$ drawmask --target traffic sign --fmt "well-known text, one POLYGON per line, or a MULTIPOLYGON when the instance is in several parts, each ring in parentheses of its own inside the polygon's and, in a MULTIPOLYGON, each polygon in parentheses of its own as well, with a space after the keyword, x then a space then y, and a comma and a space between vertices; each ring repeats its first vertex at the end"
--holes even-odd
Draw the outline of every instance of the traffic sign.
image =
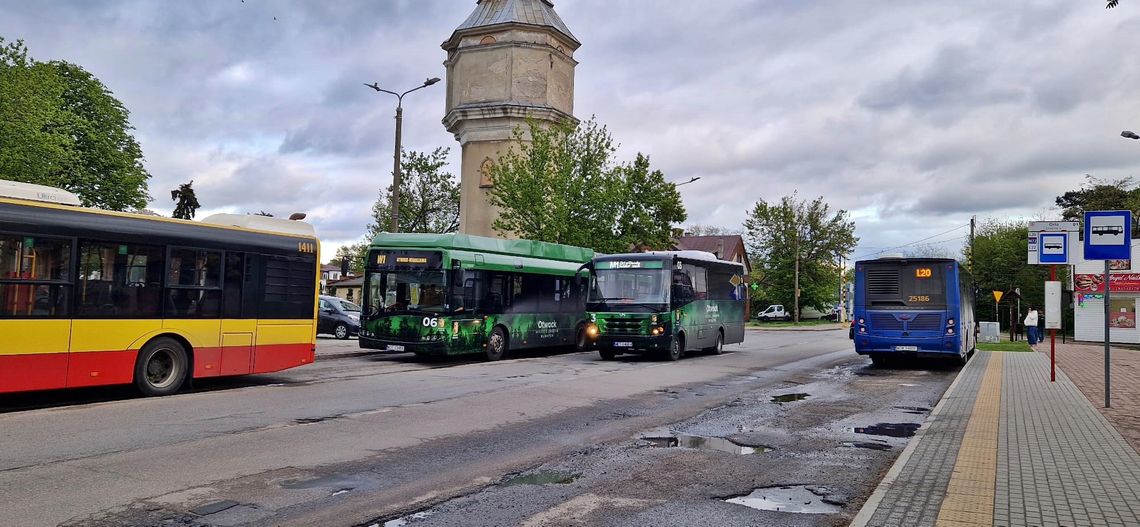
POLYGON ((995 297, 995 302, 999 302, 1002 297, 1004 293, 1003 291, 994 290, 993 293, 994 299, 995 297))
POLYGON ((1084 219, 1084 259, 1089 260, 1118 260, 1131 258, 1131 211, 1122 210, 1120 211, 1093 211, 1085 212, 1084 219))
POLYGON ((1043 232, 1038 235, 1038 258, 1040 264, 1068 264, 1068 244, 1069 234, 1064 232, 1049 233, 1043 232))
POLYGON ((1068 259, 1076 242, 1076 234, 1079 230, 1079 222, 1073 221, 1035 221, 1029 222, 1028 233, 1028 264, 1069 264, 1068 259), (1046 248, 1040 237, 1045 234, 1057 235, 1063 234, 1066 240, 1062 242, 1063 246, 1058 249, 1055 236, 1046 248), (1063 251, 1065 261, 1060 261, 1060 255, 1063 251), (1049 256, 1041 256, 1047 252, 1049 256))

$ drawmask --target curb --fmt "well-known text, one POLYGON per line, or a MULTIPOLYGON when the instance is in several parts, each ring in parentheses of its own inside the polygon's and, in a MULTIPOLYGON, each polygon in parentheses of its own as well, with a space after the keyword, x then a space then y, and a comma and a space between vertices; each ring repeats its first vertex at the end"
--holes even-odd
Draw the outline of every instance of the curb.
POLYGON ((378 354, 378 350, 364 350, 352 352, 321 354, 315 356, 315 361, 328 360, 346 358, 350 358, 362 356, 378 354))
POLYGON ((821 329, 799 328, 789 327, 777 328, 749 327, 745 326, 747 331, 765 331, 778 332, 782 331, 803 332, 837 331, 847 329, 846 327, 830 327, 821 329))
POLYGON ((941 414, 945 403, 954 393, 963 376, 960 369, 959 374, 945 392, 943 396, 919 429, 915 436, 907 445, 904 450, 896 460, 852 521, 848 527, 865 527, 872 517, 891 486, 898 477, 904 467, 929 429, 931 424, 937 416, 941 414))

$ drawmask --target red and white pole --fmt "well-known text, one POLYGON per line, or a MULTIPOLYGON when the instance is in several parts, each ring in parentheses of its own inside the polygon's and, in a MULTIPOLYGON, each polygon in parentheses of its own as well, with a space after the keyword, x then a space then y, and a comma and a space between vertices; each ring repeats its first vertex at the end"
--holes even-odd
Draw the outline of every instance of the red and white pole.
MULTIPOLYGON (((1055 342, 1056 328, 1050 328, 1050 355, 1051 377, 1051 382, 1055 382, 1056 378, 1055 342)), ((1056 265, 1050 265, 1050 281, 1056 281, 1056 265)))

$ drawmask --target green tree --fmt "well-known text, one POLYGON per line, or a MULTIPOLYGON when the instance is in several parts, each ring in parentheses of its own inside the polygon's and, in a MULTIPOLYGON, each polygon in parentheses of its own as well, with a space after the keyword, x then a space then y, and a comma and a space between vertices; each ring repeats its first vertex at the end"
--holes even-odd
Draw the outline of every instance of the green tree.
POLYGON ((366 257, 369 243, 360 242, 356 244, 347 245, 339 247, 335 256, 329 263, 339 266, 342 270, 346 269, 350 272, 356 275, 363 274, 364 268, 364 261, 366 257), (348 266, 341 264, 347 260, 348 266))
POLYGON ((1087 174, 1083 185, 1077 189, 1066 192, 1060 196, 1056 197, 1055 204, 1062 212, 1063 219, 1071 221, 1078 221, 1082 219, 1084 212, 1100 210, 1131 210, 1133 215, 1133 235, 1140 234, 1140 187, 1130 178, 1125 178, 1113 181, 1104 181, 1087 174))
POLYGON ((190 182, 180 185, 178 189, 171 191, 171 198, 177 203, 171 217, 175 218, 190 220, 194 218, 197 210, 200 206, 192 186, 192 179, 190 182))
POLYGON ((639 153, 632 163, 616 165, 613 158, 615 149, 612 138, 605 127, 592 119, 583 123, 565 122, 544 126, 529 120, 527 133, 520 127, 514 131, 512 148, 502 154, 489 170, 491 180, 490 203, 501 210, 492 227, 502 233, 510 233, 529 239, 587 247, 606 253, 626 252, 634 248, 665 249, 671 247, 672 226, 685 220, 687 216, 675 185, 666 181, 660 170, 650 170, 649 158, 639 153))
MULTIPOLYGON (((400 232, 417 233, 446 233, 455 232, 459 225, 460 188, 457 179, 451 174, 442 170, 447 164, 446 158, 449 152, 448 148, 438 148, 428 154, 412 151, 403 151, 399 219, 400 232)), ((390 185, 381 192, 372 209, 372 221, 367 228, 367 241, 371 241, 377 233, 389 230, 391 223, 390 197, 392 189, 390 185)))
POLYGON ((17 181, 60 187, 77 194, 84 205, 115 210, 141 209, 147 203, 147 181, 151 175, 144 169, 141 148, 130 132, 129 113, 103 83, 79 66, 62 61, 40 62, 31 59, 22 41, 7 43, 0 37, 0 174, 17 181))
POLYGON ((759 270, 760 287, 764 298, 772 303, 781 303, 790 311, 795 304, 795 269, 798 258, 800 293, 799 302, 800 310, 809 306, 822 311, 828 310, 837 301, 839 282, 842 275, 838 260, 851 252, 859 241, 854 234, 854 224, 844 210, 832 212, 821 196, 809 202, 798 198, 797 193, 771 204, 763 200, 757 202, 745 221, 744 228, 754 262, 752 267, 759 270))
POLYGON ((978 290, 977 307, 977 321, 999 321, 1008 327, 1009 316, 1008 301, 1016 301, 1008 293, 1019 289, 1021 293, 1021 312, 1018 318, 1022 318, 1028 305, 1041 306, 1044 300, 1044 282, 1049 278, 1048 266, 1027 264, 1028 238, 1028 225, 1023 222, 1010 222, 988 219, 980 224, 976 233, 973 251, 974 261, 973 277, 978 290), (1001 317, 995 317, 992 290, 1008 294, 1002 300, 998 310, 1001 317))

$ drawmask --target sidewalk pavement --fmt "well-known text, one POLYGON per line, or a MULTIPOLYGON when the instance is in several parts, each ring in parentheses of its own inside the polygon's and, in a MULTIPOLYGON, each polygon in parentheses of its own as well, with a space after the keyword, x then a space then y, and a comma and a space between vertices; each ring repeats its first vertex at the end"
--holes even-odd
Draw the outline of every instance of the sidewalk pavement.
MULTIPOLYGON (((1066 374, 1092 404, 1128 441, 1135 450, 1140 451, 1140 351, 1114 347, 1111 352, 1111 408, 1104 408, 1104 344, 1094 343, 1056 343, 1057 368, 1066 374)), ((1049 343, 1047 340, 1035 348, 1047 358, 1049 354, 1049 343)))
MULTIPOLYGON (((852 526, 1127 526, 1140 524, 1140 455, 1086 397, 1062 369, 1058 371, 1057 382, 1050 383, 1048 357, 1042 353, 978 352, 963 370, 856 517, 852 526)), ((1077 361, 1079 350, 1064 353, 1074 368, 1091 361, 1077 361)), ((1127 407, 1123 393, 1120 402, 1122 413, 1137 411, 1135 403, 1127 407)))

